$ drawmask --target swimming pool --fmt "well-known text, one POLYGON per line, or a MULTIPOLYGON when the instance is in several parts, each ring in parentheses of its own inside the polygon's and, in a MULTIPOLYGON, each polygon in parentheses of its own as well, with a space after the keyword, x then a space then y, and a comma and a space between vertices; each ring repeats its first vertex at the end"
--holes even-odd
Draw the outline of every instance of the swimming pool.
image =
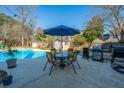
POLYGON ((13 54, 14 55, 10 55, 9 56, 8 51, 4 51, 0 53, 0 62, 4 62, 5 61, 8 59, 14 58, 21 59, 30 59, 34 58, 41 57, 45 56, 46 52, 42 51, 38 51, 28 50, 16 50, 18 51, 14 51, 13 54))

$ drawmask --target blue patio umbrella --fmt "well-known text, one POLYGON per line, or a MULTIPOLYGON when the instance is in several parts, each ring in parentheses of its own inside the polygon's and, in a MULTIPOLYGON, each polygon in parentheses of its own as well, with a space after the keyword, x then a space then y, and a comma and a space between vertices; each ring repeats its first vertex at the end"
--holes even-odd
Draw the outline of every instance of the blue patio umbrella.
POLYGON ((63 42, 62 36, 72 36, 78 34, 80 34, 79 30, 74 28, 69 27, 62 25, 48 29, 45 30, 44 34, 55 36, 61 36, 61 46, 63 50, 62 40, 63 42))
POLYGON ((76 34, 80 34, 79 30, 77 29, 76 29, 62 25, 52 28, 48 29, 46 29, 44 33, 45 34, 51 35, 54 36, 72 36, 76 34))

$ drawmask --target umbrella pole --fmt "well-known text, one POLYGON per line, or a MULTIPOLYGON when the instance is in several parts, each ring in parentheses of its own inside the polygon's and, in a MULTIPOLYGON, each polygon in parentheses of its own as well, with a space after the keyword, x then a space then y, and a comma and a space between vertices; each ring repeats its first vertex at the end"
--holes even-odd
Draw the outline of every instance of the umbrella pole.
POLYGON ((61 46, 62 58, 63 56, 63 39, 61 35, 61 46))

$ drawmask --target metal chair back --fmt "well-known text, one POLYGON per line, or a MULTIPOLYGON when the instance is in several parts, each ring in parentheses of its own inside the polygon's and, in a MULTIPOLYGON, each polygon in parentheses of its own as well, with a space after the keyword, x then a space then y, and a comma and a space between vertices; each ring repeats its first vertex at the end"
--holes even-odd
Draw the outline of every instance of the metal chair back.
POLYGON ((55 48, 53 48, 52 50, 51 48, 51 53, 54 59, 56 58, 56 56, 57 52, 55 48))
POLYGON ((71 62, 76 62, 77 58, 78 52, 73 52, 73 54, 70 58, 71 62))
POLYGON ((53 58, 54 60, 52 53, 47 52, 49 53, 45 54, 47 55, 47 60, 49 63, 53 63, 54 62, 53 58))
POLYGON ((75 62, 77 59, 78 52, 74 52, 73 59, 75 62))
POLYGON ((68 56, 70 59, 73 55, 73 49, 69 48, 71 49, 68 49, 68 56))

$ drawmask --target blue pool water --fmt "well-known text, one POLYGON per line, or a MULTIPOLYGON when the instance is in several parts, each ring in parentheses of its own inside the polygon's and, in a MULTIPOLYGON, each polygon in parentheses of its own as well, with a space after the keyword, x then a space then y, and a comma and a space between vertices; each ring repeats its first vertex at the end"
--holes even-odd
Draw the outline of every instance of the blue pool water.
POLYGON ((17 50, 19 51, 15 51, 14 50, 13 55, 9 55, 7 51, 1 52, 0 55, 0 62, 7 61, 5 60, 13 58, 22 59, 28 59, 40 57, 45 56, 46 52, 40 51, 24 50, 17 50))

